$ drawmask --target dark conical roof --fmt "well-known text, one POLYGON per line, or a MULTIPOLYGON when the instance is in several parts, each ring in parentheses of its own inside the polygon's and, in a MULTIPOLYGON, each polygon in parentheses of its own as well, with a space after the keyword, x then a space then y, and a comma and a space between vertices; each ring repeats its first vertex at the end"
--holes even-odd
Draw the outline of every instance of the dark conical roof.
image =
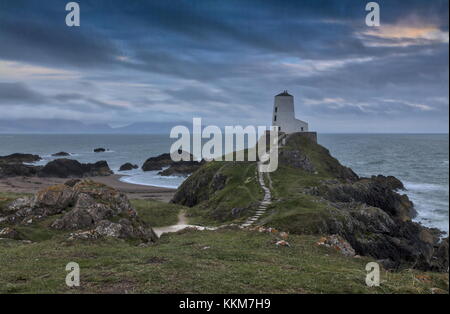
POLYGON ((286 91, 288 90, 284 90, 283 92, 275 96, 293 96, 291 95, 286 91))

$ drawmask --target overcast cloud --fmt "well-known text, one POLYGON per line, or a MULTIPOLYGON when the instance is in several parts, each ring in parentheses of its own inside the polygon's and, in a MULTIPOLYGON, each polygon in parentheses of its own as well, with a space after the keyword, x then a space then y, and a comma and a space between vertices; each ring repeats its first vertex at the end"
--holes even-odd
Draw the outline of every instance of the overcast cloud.
POLYGON ((266 125, 270 123, 274 95, 286 89, 295 96, 297 117, 310 123, 310 128, 321 132, 448 132, 449 88, 449 44, 448 1, 378 1, 381 7, 381 27, 375 28, 365 26, 365 1, 338 1, 222 0, 78 1, 81 8, 81 28, 65 26, 65 1, 0 0, 0 119, 39 118, 60 118, 115 125, 147 121, 188 121, 193 117, 202 117, 206 123, 266 125))

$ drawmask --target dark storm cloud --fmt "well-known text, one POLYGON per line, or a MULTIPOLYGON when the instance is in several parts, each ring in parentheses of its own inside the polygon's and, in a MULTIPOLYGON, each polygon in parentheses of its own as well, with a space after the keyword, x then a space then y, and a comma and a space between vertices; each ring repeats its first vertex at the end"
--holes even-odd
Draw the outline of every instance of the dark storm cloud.
POLYGON ((199 114, 246 119, 269 120, 274 93, 287 88, 295 94, 300 113, 320 121, 320 115, 366 118, 392 116, 417 118, 423 115, 446 123, 444 114, 448 112, 448 42, 441 37, 448 34, 448 1, 441 0, 425 1, 380 1, 382 26, 393 26, 378 33, 364 24, 366 1, 298 0, 293 1, 263 0, 121 1, 81 0, 81 28, 69 28, 64 25, 66 1, 0 0, 0 60, 78 71, 79 79, 70 84, 54 81, 55 85, 46 87, 30 81, 34 88, 25 90, 18 102, 40 103, 60 108, 71 108, 80 112, 104 111, 112 120, 119 119, 123 122, 144 119, 143 113, 158 110, 161 116, 199 114), (422 30, 427 27, 432 29, 423 35, 422 30))

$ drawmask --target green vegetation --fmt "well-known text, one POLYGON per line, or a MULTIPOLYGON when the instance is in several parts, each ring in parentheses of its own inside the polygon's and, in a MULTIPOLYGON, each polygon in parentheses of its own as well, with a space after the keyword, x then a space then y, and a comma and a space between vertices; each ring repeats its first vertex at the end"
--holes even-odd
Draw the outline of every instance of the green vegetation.
MULTIPOLYGON (((330 216, 330 209, 326 203, 311 195, 304 193, 305 189, 319 185, 320 180, 335 179, 343 168, 336 159, 329 155, 326 149, 304 137, 298 136, 290 140, 281 150, 297 150, 301 146, 302 153, 309 158, 317 171, 312 173, 280 163, 277 171, 267 174, 264 179, 267 187, 271 187, 273 202, 259 222, 261 224, 280 228, 286 231, 302 234, 311 234, 318 233, 317 227, 324 217, 330 216)), ((216 173, 221 173, 227 176, 227 181, 224 189, 211 192, 209 188, 196 191, 196 196, 202 201, 197 205, 187 210, 191 222, 196 224, 211 225, 220 225, 226 223, 240 223, 253 214, 263 196, 262 191, 256 178, 256 162, 210 162, 194 174, 188 181, 199 182, 203 179, 210 182, 216 173), (245 208, 244 214, 237 218, 232 216, 230 211, 234 208, 245 208)))
POLYGON ((448 279, 447 274, 425 273, 410 270, 397 273, 383 271, 381 287, 371 289, 365 285, 365 266, 369 259, 345 257, 332 249, 316 246, 317 236, 290 236, 291 248, 274 246, 275 237, 271 234, 230 229, 225 229, 218 231, 184 231, 163 236, 158 243, 145 247, 139 247, 124 241, 110 239, 91 241, 85 240, 67 241, 60 235, 48 240, 30 244, 6 240, 0 241, 0 263, 2 267, 0 274, 0 293, 231 293, 431 293, 430 288, 447 289, 448 279), (79 263, 81 270, 81 287, 69 289, 65 284, 65 265, 71 261, 79 263))
POLYGON ((223 175, 227 178, 225 187, 216 191, 210 187, 200 190, 199 193, 207 193, 206 197, 199 194, 199 198, 207 200, 192 208, 188 208, 188 216, 192 224, 215 225, 220 225, 226 223, 237 223, 242 222, 253 213, 263 196, 263 192, 257 181, 256 174, 256 162, 220 162, 214 161, 209 163, 200 169, 191 180, 196 180, 200 177, 203 178, 211 178, 219 174, 223 175), (243 208, 246 210, 238 217, 233 217, 232 212, 232 208, 243 208))
POLYGON ((0 190, 0 214, 5 206, 14 200, 20 197, 27 196, 24 194, 13 193, 5 192, 1 192, 0 190))
POLYGON ((179 214, 183 206, 178 205, 174 204, 170 204, 159 201, 153 200, 130 200, 130 202, 135 209, 138 213, 139 217, 153 227, 169 226, 177 223, 179 214))

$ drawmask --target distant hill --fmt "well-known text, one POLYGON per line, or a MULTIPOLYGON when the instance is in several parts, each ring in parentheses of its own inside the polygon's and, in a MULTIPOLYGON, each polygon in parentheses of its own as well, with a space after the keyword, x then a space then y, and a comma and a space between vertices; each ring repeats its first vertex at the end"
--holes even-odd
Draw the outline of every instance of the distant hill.
POLYGON ((141 133, 152 134, 165 134, 169 133, 172 127, 176 125, 189 125, 185 122, 145 122, 133 123, 127 126, 114 128, 106 124, 90 124, 74 120, 58 119, 18 119, 16 120, 0 120, 0 133, 61 133, 65 134, 70 133, 105 133, 118 134, 122 133, 129 134, 137 134, 141 133))

